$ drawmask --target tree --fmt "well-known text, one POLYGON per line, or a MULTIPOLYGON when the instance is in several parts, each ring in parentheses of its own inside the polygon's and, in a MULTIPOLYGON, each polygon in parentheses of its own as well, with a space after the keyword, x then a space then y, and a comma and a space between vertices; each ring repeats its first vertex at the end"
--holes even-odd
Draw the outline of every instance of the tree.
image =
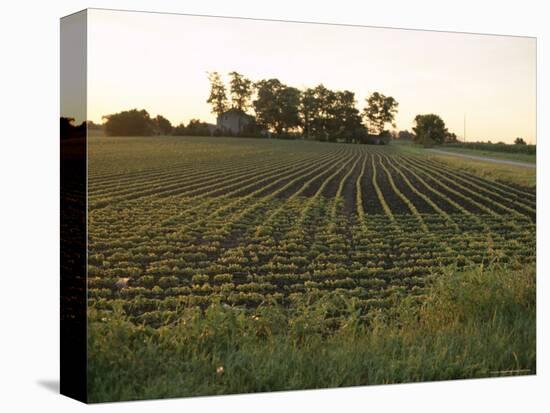
POLYGON ((407 130, 403 130, 398 132, 397 137, 398 140, 408 140, 412 141, 416 139, 416 136, 412 133, 407 130))
POLYGON ((183 122, 172 129, 172 135, 177 136, 211 136, 210 129, 207 123, 203 122, 198 119, 191 119, 188 125, 186 127, 183 122))
POLYGON ((105 132, 107 136, 149 136, 153 134, 154 128, 154 122, 150 117, 146 110, 141 110, 133 109, 128 111, 123 111, 119 113, 103 116, 106 121, 105 124, 105 132))
POLYGON ((339 91, 334 94, 333 106, 328 109, 331 116, 331 121, 329 124, 329 140, 332 135, 335 139, 342 139, 346 142, 351 142, 358 141, 360 136, 364 134, 364 128, 361 122, 361 117, 355 105, 355 96, 353 92, 345 90, 346 91, 339 91))
POLYGON ((226 88, 218 72, 209 73, 208 78, 210 82, 211 87, 210 94, 206 102, 212 105, 212 113, 219 115, 223 114, 229 108, 227 99, 226 88))
POLYGON ((515 145, 526 145, 526 142, 522 139, 524 138, 518 137, 517 137, 514 142, 515 145))
POLYGON ((317 101, 315 95, 315 89, 309 88, 302 92, 301 91, 300 100, 300 104, 299 108, 301 119, 302 133, 307 139, 316 138, 312 130, 313 126, 312 123, 316 116, 318 111, 317 106, 317 101))
POLYGON ((210 131, 208 127, 208 124, 197 119, 191 119, 189 123, 186 128, 186 135, 191 136, 210 136, 210 131))
POLYGON ((322 84, 315 87, 316 109, 316 114, 313 120, 312 124, 314 132, 317 138, 322 141, 326 141, 336 139, 330 136, 333 129, 332 123, 333 119, 332 107, 336 99, 335 93, 331 90, 327 88, 322 84))
POLYGON ((253 89, 253 85, 252 81, 246 78, 242 75, 234 71, 229 73, 230 78, 231 76, 230 85, 230 90, 232 103, 232 107, 241 111, 246 112, 250 105, 250 102, 253 89))
POLYGON ((394 119, 398 111, 398 102, 392 97, 387 97, 379 92, 375 92, 366 99, 367 106, 364 108, 363 112, 369 131, 380 135, 384 130, 385 124, 390 123, 395 127, 394 119))
POLYGON ((186 134, 186 128, 183 122, 176 126, 172 129, 172 135, 175 136, 185 136, 186 134))
POLYGON ((303 132, 307 137, 322 141, 333 140, 337 138, 333 134, 335 129, 334 118, 334 111, 337 98, 336 93, 325 87, 322 83, 314 88, 307 88, 301 95, 301 99, 300 108, 303 132))
POLYGON ((302 122, 303 133, 306 138, 324 141, 336 141, 340 139, 349 142, 358 142, 367 133, 361 122, 361 117, 358 110, 355 106, 356 102, 354 93, 346 90, 342 91, 332 91, 321 84, 313 88, 309 88, 302 92, 301 97, 300 111, 302 122))
POLYGON ((313 88, 309 88, 301 93, 300 106, 302 129, 306 137, 318 140, 324 141, 328 139, 328 122, 329 114, 327 109, 333 99, 332 92, 321 84, 313 88))
POLYGON ((280 128, 282 133, 287 133, 291 130, 299 126, 300 126, 299 108, 300 96, 300 92, 297 88, 285 86, 278 94, 278 102, 280 109, 280 128))
POLYGON ((437 114, 428 114, 424 115, 417 115, 414 120, 415 122, 415 126, 413 130, 416 136, 416 142, 424 145, 429 146, 435 143, 440 144, 444 143, 445 139, 448 135, 448 131, 443 120, 437 114))
POLYGON ((155 132, 159 135, 168 135, 171 133, 172 129, 172 125, 169 120, 160 115, 156 115, 158 116, 154 120, 153 118, 155 132))
POLYGON ((280 128, 278 124, 279 108, 276 101, 276 97, 283 86, 279 80, 275 79, 271 79, 267 80, 262 80, 254 84, 257 92, 257 99, 252 102, 256 113, 258 123, 267 129, 276 130, 280 128))
POLYGON ((257 92, 257 98, 253 103, 257 118, 258 124, 269 130, 273 130, 276 134, 281 135, 285 134, 294 128, 300 125, 299 107, 300 101, 300 92, 298 89, 284 85, 278 79, 260 80, 255 85, 257 92))
POLYGON ((447 143, 456 143, 458 142, 458 138, 456 134, 448 132, 445 138, 444 142, 447 143))

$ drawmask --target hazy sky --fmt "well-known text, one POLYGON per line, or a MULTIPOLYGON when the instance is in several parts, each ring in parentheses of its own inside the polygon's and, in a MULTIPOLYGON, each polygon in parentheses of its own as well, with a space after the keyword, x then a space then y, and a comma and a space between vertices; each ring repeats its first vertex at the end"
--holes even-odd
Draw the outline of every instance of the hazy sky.
POLYGON ((463 118, 466 113, 466 140, 487 140, 512 142, 517 135, 534 144, 536 135, 536 43, 534 38, 479 35, 266 21, 129 12, 89 10, 88 26, 88 118, 99 123, 103 115, 133 108, 147 109, 153 117, 160 113, 175 124, 197 118, 215 124, 215 118, 206 102, 209 92, 207 72, 217 71, 225 75, 235 70, 254 80, 276 77, 286 84, 301 88, 322 84, 334 90, 348 89, 356 93, 357 107, 363 109, 365 97, 375 90, 393 96, 400 104, 396 120, 398 129, 411 129, 416 114, 437 112, 444 120, 450 130, 463 137, 463 118))

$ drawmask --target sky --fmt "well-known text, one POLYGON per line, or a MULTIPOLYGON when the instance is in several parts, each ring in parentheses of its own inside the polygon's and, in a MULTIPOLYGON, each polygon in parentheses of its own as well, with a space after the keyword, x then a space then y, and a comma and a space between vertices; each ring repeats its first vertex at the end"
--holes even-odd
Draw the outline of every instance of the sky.
POLYGON ((375 91, 392 96, 399 102, 399 112, 396 118, 397 130, 411 129, 417 114, 435 113, 442 117, 450 131, 464 139, 464 118, 466 118, 466 140, 501 141, 511 143, 518 136, 530 143, 536 143, 536 40, 532 38, 318 24, 102 10, 88 10, 88 118, 100 124, 104 115, 134 108, 145 109, 153 116, 161 114, 175 124, 195 118, 215 124, 215 116, 206 102, 209 92, 208 72, 219 71, 228 83, 227 72, 236 71, 253 80, 277 78, 287 85, 300 88, 313 87, 321 83, 333 90, 352 90, 355 94, 358 109, 362 110, 366 97, 375 91))

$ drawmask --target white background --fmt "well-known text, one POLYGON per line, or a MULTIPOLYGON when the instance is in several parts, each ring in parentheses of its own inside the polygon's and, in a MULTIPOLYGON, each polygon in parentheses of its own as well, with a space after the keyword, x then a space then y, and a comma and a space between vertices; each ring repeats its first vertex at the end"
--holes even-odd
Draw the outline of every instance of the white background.
POLYGON ((4 3, 0 15, 0 100, 2 107, 0 143, 0 410, 5 412, 36 411, 78 412, 87 409, 107 412, 180 411, 256 412, 362 410, 391 412, 398 410, 430 412, 499 411, 548 411, 550 400, 546 395, 550 386, 548 335, 542 328, 550 303, 545 275, 547 268, 545 233, 549 228, 544 205, 549 197, 544 183, 550 182, 543 158, 547 157, 549 99, 548 90, 550 27, 544 1, 426 1, 422 0, 382 1, 322 1, 273 0, 268 2, 231 0, 221 1, 120 0, 102 1, 61 0, 54 2, 16 0, 4 3), (59 157, 58 132, 59 98, 59 17, 87 7, 99 7, 336 23, 537 36, 538 40, 538 270, 538 373, 536 377, 526 377, 351 388, 345 389, 107 404, 88 407, 57 394, 58 373, 59 251, 59 157))

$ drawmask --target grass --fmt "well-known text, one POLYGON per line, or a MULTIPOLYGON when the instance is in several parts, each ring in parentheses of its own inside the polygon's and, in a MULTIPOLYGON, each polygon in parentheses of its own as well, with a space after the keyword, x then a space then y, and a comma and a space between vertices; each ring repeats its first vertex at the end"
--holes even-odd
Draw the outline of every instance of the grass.
POLYGON ((510 165, 493 163, 441 155, 435 155, 435 159, 442 161, 452 167, 466 171, 484 178, 500 182, 509 183, 532 189, 536 188, 536 169, 532 168, 518 167, 510 165))
POLYGON ((496 151, 454 147, 446 146, 441 146, 436 148, 448 152, 477 156, 487 157, 496 159, 507 160, 529 163, 536 163, 536 154, 512 153, 498 152, 496 151))
MULTIPOLYGON (((394 149, 404 154, 415 155, 442 161, 450 166, 482 177, 491 180, 515 185, 531 189, 536 188, 536 169, 476 160, 467 159, 461 157, 447 156, 428 151, 424 148, 411 142, 405 142, 393 141, 391 144, 394 149)), ((461 149, 442 147, 437 147, 439 149, 475 155, 492 157, 496 159, 506 159, 527 162, 519 157, 532 157, 534 163, 537 157, 533 155, 498 153, 493 151, 490 155, 486 155, 481 151, 477 151, 466 149, 461 149), (510 156, 510 158, 504 158, 504 156, 510 156)))
POLYGON ((534 374, 536 367, 535 268, 533 264, 520 269, 496 265, 487 268, 479 267, 461 272, 449 269, 432 283, 423 296, 407 296, 388 309, 364 314, 350 301, 332 292, 313 302, 303 302, 288 308, 265 304, 254 311, 214 304, 204 312, 193 308, 182 309, 178 323, 156 329, 130 323, 121 308, 108 316, 91 307, 89 317, 88 349, 89 365, 89 394, 91 402, 254 392, 500 376, 511 370, 518 374, 534 374))

